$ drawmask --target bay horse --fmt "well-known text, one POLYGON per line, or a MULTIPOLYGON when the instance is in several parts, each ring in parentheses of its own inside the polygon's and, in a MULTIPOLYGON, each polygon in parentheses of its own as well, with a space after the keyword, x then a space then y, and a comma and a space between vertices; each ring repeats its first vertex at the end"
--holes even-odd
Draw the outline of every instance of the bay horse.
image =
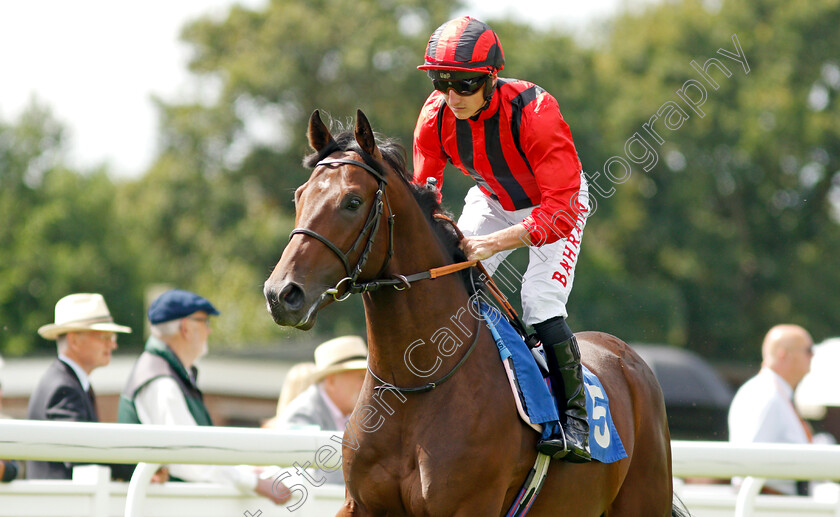
MULTIPOLYGON (((315 152, 303 161, 313 169, 310 178, 295 191, 295 230, 263 289, 268 308, 277 324, 307 330, 314 326, 318 312, 331 302, 359 292, 363 297, 369 350, 368 370, 358 402, 345 432, 342 453, 347 497, 337 516, 502 516, 512 505, 535 460, 538 434, 521 421, 491 334, 476 317, 465 316, 472 300, 462 273, 427 279, 422 273, 457 260, 457 240, 450 227, 432 217, 440 208, 435 191, 412 185, 407 177, 405 151, 397 142, 376 137, 365 115, 359 109, 354 129, 333 137, 316 110, 309 120, 308 141, 315 152)), ((552 460, 542 489, 529 511, 530 516, 619 517, 660 517, 684 514, 673 502, 670 441, 662 392, 651 370, 626 343, 604 332, 577 333, 583 363, 599 377, 608 396, 614 423, 628 456, 616 462, 578 464, 552 460)))

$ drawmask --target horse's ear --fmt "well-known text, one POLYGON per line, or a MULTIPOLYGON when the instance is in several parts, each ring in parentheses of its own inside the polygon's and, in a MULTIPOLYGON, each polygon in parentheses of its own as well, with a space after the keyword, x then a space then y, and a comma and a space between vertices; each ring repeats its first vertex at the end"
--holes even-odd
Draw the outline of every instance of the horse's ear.
POLYGON ((369 154, 377 158, 382 158, 376 145, 373 131, 367 118, 361 110, 357 110, 357 116, 355 128, 355 138, 360 147, 369 154))
POLYGON ((310 117, 307 135, 309 143, 313 150, 319 152, 332 142, 333 138, 329 130, 322 121, 318 110, 315 110, 310 117))

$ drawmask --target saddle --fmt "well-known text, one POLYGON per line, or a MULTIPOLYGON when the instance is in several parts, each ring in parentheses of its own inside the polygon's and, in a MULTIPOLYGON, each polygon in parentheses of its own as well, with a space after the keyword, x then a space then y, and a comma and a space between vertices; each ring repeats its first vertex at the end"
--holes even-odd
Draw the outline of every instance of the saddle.
MULTIPOLYGON (((481 313, 496 343, 512 391, 519 416, 528 425, 541 434, 545 431, 545 427, 559 421, 557 406, 548 383, 548 371, 541 343, 531 349, 520 334, 496 308, 481 302, 481 313)), ((609 400, 601 382, 586 366, 582 364, 586 398, 587 413, 590 429, 590 446, 592 459, 606 464, 628 457, 612 420, 609 405, 609 400)))

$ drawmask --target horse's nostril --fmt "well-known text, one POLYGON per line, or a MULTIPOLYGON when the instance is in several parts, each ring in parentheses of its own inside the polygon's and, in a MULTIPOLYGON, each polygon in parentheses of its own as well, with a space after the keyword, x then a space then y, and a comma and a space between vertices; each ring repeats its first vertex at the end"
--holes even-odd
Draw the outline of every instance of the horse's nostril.
POLYGON ((295 284, 289 283, 280 291, 278 298, 281 303, 285 305, 288 310, 297 310, 301 308, 304 302, 305 297, 302 288, 295 284))

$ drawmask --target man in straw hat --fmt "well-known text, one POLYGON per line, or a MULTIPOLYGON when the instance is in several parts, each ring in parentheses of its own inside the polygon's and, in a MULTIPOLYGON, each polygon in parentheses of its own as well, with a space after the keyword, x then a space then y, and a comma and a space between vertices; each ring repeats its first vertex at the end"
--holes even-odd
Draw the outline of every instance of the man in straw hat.
MULTIPOLYGON (((119 408, 119 422, 124 423, 163 425, 212 426, 213 422, 197 384, 198 371, 194 363, 207 353, 209 336, 211 332, 210 317, 220 314, 210 301, 200 295, 180 289, 170 289, 154 300, 147 311, 152 333, 143 351, 135 364, 121 396, 119 408)), ((169 465, 169 472, 174 480, 197 482, 210 482, 232 485, 246 493, 255 492, 277 504, 287 503, 292 493, 281 483, 273 483, 271 478, 260 475, 259 470, 249 466, 203 465, 183 465, 169 465)))
MULTIPOLYGON (((56 341, 58 357, 44 374, 29 400, 28 419, 35 420, 98 422, 94 393, 89 380, 91 371, 110 364, 112 353, 117 347, 117 333, 131 333, 130 327, 115 324, 102 295, 94 293, 80 293, 66 296, 57 302, 55 308, 55 322, 38 328, 38 332, 43 338, 56 341)), ((28 479, 71 479, 74 463, 62 462, 28 461, 26 473, 28 479)), ((112 470, 112 476, 121 479, 129 479, 135 465, 109 465, 112 470)))
MULTIPOLYGON (((315 367, 311 375, 311 386, 293 400, 277 418, 277 425, 317 425, 322 430, 344 430, 360 394, 367 367, 367 348, 362 338, 355 336, 343 336, 325 342, 318 346, 314 353, 315 367)), ((343 484, 343 473, 338 467, 335 471, 323 473, 327 483, 343 484)))

